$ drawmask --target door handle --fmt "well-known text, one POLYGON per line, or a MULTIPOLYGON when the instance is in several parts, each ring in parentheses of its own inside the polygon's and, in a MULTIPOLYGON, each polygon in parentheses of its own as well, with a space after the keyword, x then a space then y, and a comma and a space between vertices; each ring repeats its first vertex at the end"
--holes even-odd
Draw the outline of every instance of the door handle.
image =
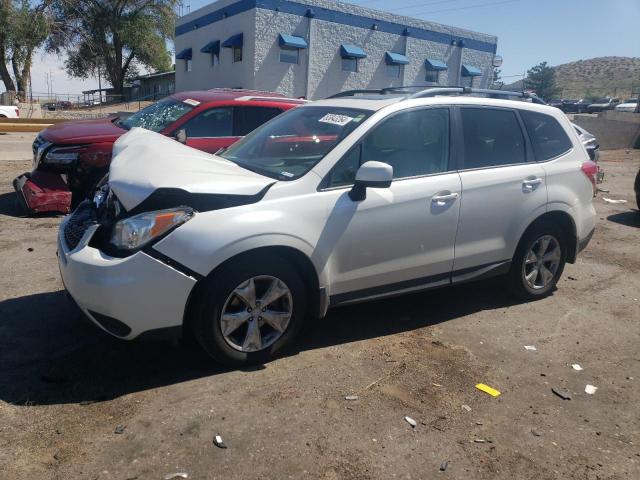
POLYGON ((527 179, 523 180, 522 184, 523 192, 527 193, 530 192, 534 191, 542 182, 542 178, 535 178, 531 179, 527 179))
POLYGON ((458 198, 459 194, 454 192, 454 193, 438 195, 434 195, 432 198, 432 202, 434 203, 443 204, 447 202, 452 201, 458 198))

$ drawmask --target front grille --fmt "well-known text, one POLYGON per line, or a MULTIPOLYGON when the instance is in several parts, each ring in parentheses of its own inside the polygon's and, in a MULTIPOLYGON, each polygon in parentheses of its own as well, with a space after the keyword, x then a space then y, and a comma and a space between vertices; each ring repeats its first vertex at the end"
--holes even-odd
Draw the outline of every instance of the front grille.
POLYGON ((71 250, 75 249, 89 227, 95 224, 96 222, 92 212, 90 201, 83 201, 73 213, 66 223, 64 230, 64 236, 67 247, 71 250))

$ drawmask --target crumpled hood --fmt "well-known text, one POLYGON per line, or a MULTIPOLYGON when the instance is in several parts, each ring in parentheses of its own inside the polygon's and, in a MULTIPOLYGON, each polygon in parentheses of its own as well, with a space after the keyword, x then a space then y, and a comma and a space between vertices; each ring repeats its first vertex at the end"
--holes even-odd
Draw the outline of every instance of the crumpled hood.
POLYGON ((249 171, 225 159, 191 148, 163 135, 141 128, 134 128, 118 139, 113 148, 113 158, 110 166, 109 185, 127 211, 136 207, 158 189, 179 189, 193 194, 256 195, 268 186, 275 183, 274 179, 249 171))

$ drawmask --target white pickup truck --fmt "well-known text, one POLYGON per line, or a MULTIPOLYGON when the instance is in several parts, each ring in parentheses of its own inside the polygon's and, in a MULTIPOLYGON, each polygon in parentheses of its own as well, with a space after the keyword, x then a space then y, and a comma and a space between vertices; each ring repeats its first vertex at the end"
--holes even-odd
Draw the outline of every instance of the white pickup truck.
POLYGON ((0 118, 18 118, 19 116, 19 110, 17 106, 1 106, 0 104, 0 118))

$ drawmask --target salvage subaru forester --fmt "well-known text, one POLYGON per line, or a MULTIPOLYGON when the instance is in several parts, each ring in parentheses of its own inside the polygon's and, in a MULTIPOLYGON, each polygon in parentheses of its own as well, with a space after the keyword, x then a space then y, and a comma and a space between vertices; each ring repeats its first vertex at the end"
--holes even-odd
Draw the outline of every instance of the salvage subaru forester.
POLYGON ((562 111, 532 102, 503 99, 464 87, 370 94, 355 92, 298 107, 273 119, 218 155, 203 153, 150 131, 135 128, 116 142, 109 178, 98 188, 92 202, 86 201, 61 224, 58 244, 60 269, 64 284, 81 309, 95 323, 114 336, 127 339, 188 331, 214 359, 233 365, 266 361, 292 341, 308 317, 324 317, 329 307, 449 285, 503 274, 512 291, 527 300, 538 299, 552 292, 567 262, 573 262, 594 233, 595 213, 592 203, 597 169, 562 111))

